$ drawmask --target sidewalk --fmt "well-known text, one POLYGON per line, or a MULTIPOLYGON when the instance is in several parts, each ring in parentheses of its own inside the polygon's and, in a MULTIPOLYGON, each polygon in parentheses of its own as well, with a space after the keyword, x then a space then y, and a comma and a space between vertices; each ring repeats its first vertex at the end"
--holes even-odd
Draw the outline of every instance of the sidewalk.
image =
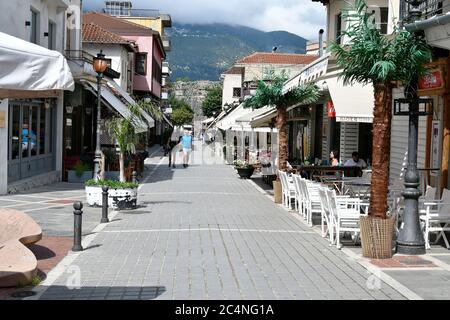
POLYGON ((85 237, 84 244, 90 248, 80 253, 71 253, 52 272, 48 279, 35 289, 39 294, 32 299, 48 299, 405 299, 404 295, 382 281, 375 287, 370 285, 373 275, 343 252, 329 246, 326 240, 274 203, 247 181, 238 178, 232 167, 220 164, 203 165, 195 164, 185 169, 179 166, 175 169, 168 168, 166 159, 157 158, 148 160, 150 176, 142 185, 139 192, 139 210, 118 212, 113 222, 96 229, 95 234, 85 237))
MULTIPOLYGON (((66 256, 73 246, 73 223, 74 219, 73 210, 73 203, 76 201, 86 202, 84 184, 76 184, 60 182, 55 184, 40 187, 30 190, 12 195, 0 196, 0 208, 12 208, 27 213, 41 226, 43 233, 42 240, 30 248, 35 255, 38 261, 38 275, 41 280, 44 280, 49 272, 66 256)), ((83 209, 82 224, 82 230, 83 236, 88 236, 99 225, 101 218, 101 208, 95 208, 85 205, 83 209)), ((8 299, 13 292, 28 290, 30 288, 7 288, 9 289, 0 288, 0 299, 8 299)), ((158 145, 150 148, 149 153, 158 153, 162 147, 158 145)), ((150 173, 147 169, 146 174, 150 173)))
MULTIPOLYGON (((432 245, 432 249, 427 251, 427 255, 419 256, 395 255, 392 259, 380 260, 373 260, 362 257, 361 247, 349 245, 343 247, 342 252, 368 270, 389 283, 395 288, 404 292, 409 292, 410 298, 430 300, 439 299, 450 300, 450 251, 441 245, 432 245)), ((251 178, 257 188, 273 201, 273 190, 262 182, 259 178, 251 178)), ((317 225, 312 228, 317 234, 321 233, 320 226, 317 225)), ((296 212, 289 211, 291 215, 295 216, 306 225, 296 212)), ((284 207, 280 207, 287 211, 284 207)))

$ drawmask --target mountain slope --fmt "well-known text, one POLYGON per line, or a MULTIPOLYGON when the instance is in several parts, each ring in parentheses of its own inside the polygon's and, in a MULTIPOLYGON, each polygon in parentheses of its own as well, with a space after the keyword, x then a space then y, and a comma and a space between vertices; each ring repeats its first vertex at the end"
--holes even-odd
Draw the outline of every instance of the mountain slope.
POLYGON ((175 23, 172 28, 168 30, 172 43, 172 51, 167 55, 173 72, 172 79, 176 79, 182 77, 187 77, 192 80, 218 80, 221 73, 232 65, 237 59, 257 51, 271 51, 274 46, 278 47, 277 52, 292 53, 305 53, 306 43, 306 39, 284 31, 265 32, 247 27, 222 24, 199 25, 185 24, 184 25, 175 23))

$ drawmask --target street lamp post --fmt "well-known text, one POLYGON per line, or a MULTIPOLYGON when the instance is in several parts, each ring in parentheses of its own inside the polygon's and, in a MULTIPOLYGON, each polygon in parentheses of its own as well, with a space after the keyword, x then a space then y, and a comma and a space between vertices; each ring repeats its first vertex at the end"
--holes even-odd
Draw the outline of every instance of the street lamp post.
MULTIPOLYGON (((396 99, 394 106, 394 115, 409 115, 408 156, 408 165, 404 180, 405 189, 402 194, 404 198, 405 203, 402 226, 400 227, 399 234, 397 238, 397 253, 403 254, 416 255, 425 254, 425 243, 423 235, 421 231, 418 208, 418 200, 420 196, 419 186, 420 182, 417 166, 418 130, 419 116, 432 114, 433 104, 433 99, 420 99, 417 94, 418 84, 417 77, 405 90, 405 99, 396 99)), ((409 4, 408 19, 412 21, 418 20, 421 16, 420 5, 425 0, 404 0, 409 4)), ((416 33, 413 35, 418 38, 419 34, 416 33)))
POLYGON ((101 150, 100 146, 101 144, 100 139, 101 129, 101 80, 105 71, 107 67, 107 61, 104 55, 101 50, 97 55, 98 56, 93 58, 93 68, 97 75, 97 111, 96 134, 96 145, 94 163, 94 178, 97 182, 100 178, 101 168, 100 164, 101 160, 101 150))

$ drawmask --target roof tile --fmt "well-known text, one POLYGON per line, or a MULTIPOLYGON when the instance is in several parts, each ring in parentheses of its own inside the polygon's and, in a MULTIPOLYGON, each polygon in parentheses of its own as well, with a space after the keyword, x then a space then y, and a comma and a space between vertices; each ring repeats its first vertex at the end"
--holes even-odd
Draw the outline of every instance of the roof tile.
POLYGON ((293 65, 300 64, 308 64, 314 61, 319 58, 317 55, 295 54, 276 53, 266 52, 256 52, 252 54, 241 59, 236 62, 238 64, 289 64, 293 65))

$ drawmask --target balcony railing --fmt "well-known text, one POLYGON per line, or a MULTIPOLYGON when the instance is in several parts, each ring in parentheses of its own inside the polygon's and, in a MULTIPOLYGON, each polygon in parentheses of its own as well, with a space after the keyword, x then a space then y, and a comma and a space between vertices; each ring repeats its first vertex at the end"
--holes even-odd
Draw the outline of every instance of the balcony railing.
MULTIPOLYGON (((445 3, 441 0, 426 0, 417 8, 422 12, 421 20, 425 20, 430 18, 436 15, 442 14, 450 10, 450 3, 445 3)), ((412 6, 407 3, 403 0, 400 0, 400 20, 402 23, 406 23, 410 22, 408 15, 412 7, 412 6)))
POLYGON ((94 56, 91 54, 85 51, 81 50, 65 50, 65 54, 66 59, 70 60, 87 62, 88 63, 92 63, 93 61, 94 56))

